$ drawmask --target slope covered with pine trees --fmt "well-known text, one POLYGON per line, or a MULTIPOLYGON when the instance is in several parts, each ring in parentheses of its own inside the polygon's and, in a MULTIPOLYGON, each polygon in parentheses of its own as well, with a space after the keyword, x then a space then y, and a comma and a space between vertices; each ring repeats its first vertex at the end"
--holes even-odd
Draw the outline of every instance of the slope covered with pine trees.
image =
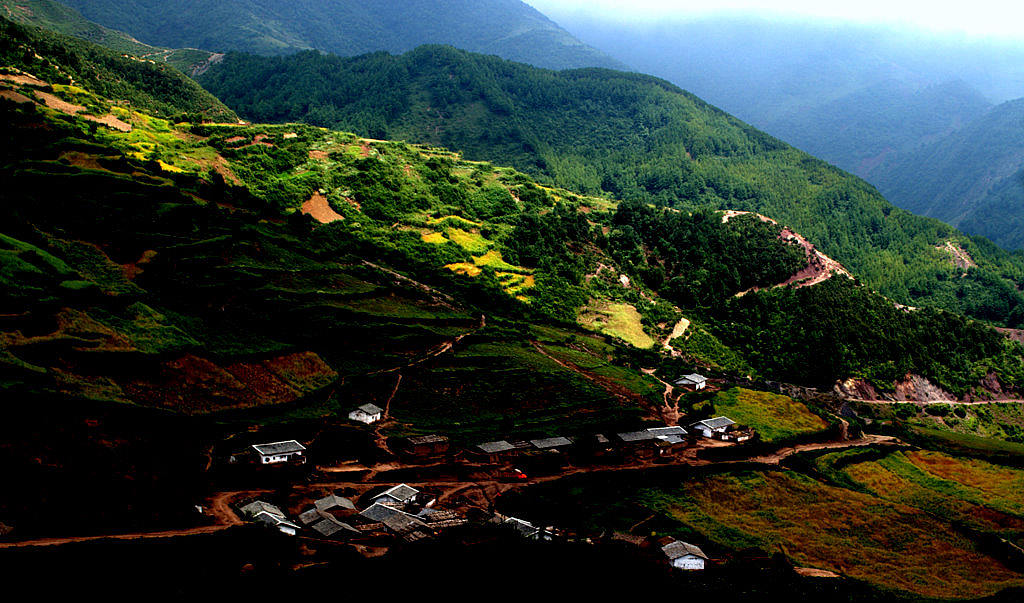
POLYGON ((194 47, 218 51, 237 50, 263 54, 283 54, 305 49, 315 49, 342 55, 354 55, 376 51, 404 52, 422 44, 444 44, 541 66, 558 69, 591 66, 618 67, 622 64, 574 38, 539 12, 520 0, 404 0, 400 3, 389 0, 311 0, 283 1, 231 0, 199 3, 186 0, 65 0, 66 4, 81 11, 88 19, 124 31, 147 43, 175 47, 194 47))
POLYGON ((377 54, 347 58, 308 53, 276 58, 234 54, 199 79, 202 84, 246 117, 261 121, 296 121, 351 130, 361 134, 435 144, 463 152, 466 157, 511 165, 538 179, 582 193, 645 201, 688 210, 700 208, 751 210, 768 215, 804 234, 827 254, 842 262, 867 284, 899 302, 916 306, 931 305, 1002 323, 1019 324, 1024 312, 1017 285, 1024 274, 1024 261, 982 240, 974 240, 944 224, 895 208, 870 185, 757 130, 664 81, 649 76, 596 69, 553 72, 449 48, 424 47, 400 56, 377 54), (947 241, 966 250, 977 265, 963 278, 947 250, 947 241))

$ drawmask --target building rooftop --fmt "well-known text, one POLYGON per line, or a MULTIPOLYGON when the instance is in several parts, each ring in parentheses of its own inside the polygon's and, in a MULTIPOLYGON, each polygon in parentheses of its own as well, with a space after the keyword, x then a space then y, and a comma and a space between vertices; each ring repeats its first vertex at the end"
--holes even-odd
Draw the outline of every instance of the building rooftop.
POLYGON ((357 410, 360 410, 367 414, 372 415, 376 414, 383 413, 383 409, 376 405, 371 403, 370 403, 359 406, 357 410))
POLYGON ((664 554, 671 560, 673 560, 690 555, 696 556, 706 560, 708 558, 700 548, 695 545, 680 541, 675 541, 662 547, 664 554))
POLYGON ((360 533, 356 529, 351 526, 332 517, 328 516, 311 526, 311 529, 326 537, 332 536, 343 531, 347 533, 360 533))
POLYGON ((335 494, 331 494, 314 502, 314 506, 317 510, 326 511, 335 508, 341 508, 349 510, 354 510, 356 508, 353 502, 347 498, 341 497, 335 494))
POLYGON ((485 453, 492 454, 514 450, 515 446, 504 440, 487 442, 477 445, 477 448, 485 453))
POLYGON ((251 516, 256 516, 262 513, 268 513, 280 517, 284 517, 285 513, 278 507, 272 504, 260 500, 256 500, 240 508, 242 512, 251 516))
POLYGON ((655 435, 649 431, 643 430, 644 431, 628 432, 617 434, 620 439, 625 442, 634 442, 652 440, 656 439, 655 435))
POLYGON ((389 489, 374 497, 375 501, 383 497, 387 497, 399 502, 404 503, 412 500, 420 491, 403 483, 389 489))
POLYGON ((528 522, 514 517, 509 517, 502 522, 505 524, 512 525, 521 533, 525 536, 530 537, 539 533, 540 529, 528 522))
POLYGON ((569 446, 573 444, 572 440, 564 437, 553 437, 551 438, 530 440, 530 443, 535 447, 539 449, 547 449, 565 446, 569 446))
POLYGON ((448 437, 435 434, 410 437, 406 440, 411 444, 415 445, 448 442, 448 437))
POLYGON ((259 454, 268 456, 294 453, 303 451, 307 448, 295 440, 289 440, 285 441, 262 444, 256 444, 252 446, 259 454))
POLYGON ((685 375, 676 380, 673 384, 677 385, 698 384, 706 382, 707 378, 699 374, 691 374, 685 375))
POLYGON ((724 416, 720 416, 704 420, 694 424, 695 425, 703 425, 711 429, 720 429, 734 424, 736 422, 724 416))

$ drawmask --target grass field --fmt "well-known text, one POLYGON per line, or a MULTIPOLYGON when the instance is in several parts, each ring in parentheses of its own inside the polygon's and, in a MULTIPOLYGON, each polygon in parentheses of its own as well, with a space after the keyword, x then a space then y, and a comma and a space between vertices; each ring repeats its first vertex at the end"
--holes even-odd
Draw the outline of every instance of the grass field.
POLYGON ((772 442, 797 436, 822 432, 828 428, 828 422, 811 412, 804 404, 787 396, 741 388, 734 388, 727 391, 719 392, 711 401, 714 405, 716 415, 724 415, 741 424, 753 427, 764 442, 772 442))
POLYGON ((956 457, 937 452, 919 450, 904 452, 894 452, 878 459, 858 459, 852 451, 831 454, 816 460, 824 472, 883 499, 912 506, 964 524, 976 529, 1016 538, 1024 531, 1024 470, 997 465, 981 460, 956 457))
POLYGON ((628 304, 603 301, 592 301, 590 305, 580 311, 577 322, 585 327, 620 339, 638 348, 644 349, 649 348, 657 342, 644 331, 642 323, 642 317, 635 307, 628 304))

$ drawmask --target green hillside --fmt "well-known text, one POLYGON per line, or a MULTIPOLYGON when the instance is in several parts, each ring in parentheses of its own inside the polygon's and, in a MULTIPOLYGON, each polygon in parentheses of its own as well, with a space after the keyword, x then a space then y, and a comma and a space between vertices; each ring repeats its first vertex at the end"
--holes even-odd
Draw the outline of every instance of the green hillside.
POLYGON ((314 49, 344 55, 354 55, 377 51, 404 52, 423 44, 445 44, 545 67, 559 69, 589 66, 622 67, 619 63, 576 39, 527 4, 518 0, 404 0, 336 1, 314 0, 282 1, 230 0, 213 3, 198 3, 187 0, 68 0, 64 3, 79 10, 90 20, 127 32, 148 43, 174 47, 196 47, 220 51, 235 50, 264 54, 286 54, 297 50, 314 49))
POLYGON ((690 210, 699 208, 752 210, 772 217, 800 232, 873 288, 903 304, 934 306, 1001 323, 1020 324, 1024 299, 1016 286, 1024 276, 1024 261, 987 244, 973 241, 948 226, 895 208, 868 184, 756 130, 662 80, 647 76, 592 69, 556 73, 443 47, 425 47, 398 57, 378 54, 349 59, 306 53, 278 59, 235 54, 199 79, 202 84, 242 114, 259 121, 296 121, 352 130, 360 134, 429 143, 462 151, 467 157, 511 165, 540 180, 586 194, 602 194, 690 210), (946 241, 957 241, 979 264, 964 279, 942 247, 946 241))
POLYGON ((963 228, 972 234, 989 237, 1002 246, 1010 248, 1020 247, 1019 226, 1021 222, 1020 204, 1024 198, 1024 191, 1014 177, 1024 165, 1024 99, 1001 104, 957 131, 930 144, 899 156, 891 163, 882 167, 874 177, 882 190, 893 202, 914 212, 938 218, 963 228))
POLYGON ((192 73, 205 63, 211 56, 211 52, 193 49, 174 49, 162 48, 142 43, 125 33, 102 26, 85 19, 79 12, 54 0, 0 0, 0 15, 16 23, 35 26, 59 33, 83 39, 111 49, 117 52, 129 54, 152 61, 166 63, 186 73, 192 73))
MULTIPOLYGON (((237 120, 235 114, 215 98, 179 71, 167 65, 139 59, 126 59, 119 53, 76 38, 52 33, 33 27, 24 27, 4 19, 0 19, 0 60, 8 74, 23 71, 50 83, 68 85, 74 88, 86 88, 107 98, 165 117, 177 117, 201 120, 237 120)), ((100 106, 89 110, 100 110, 100 106)))

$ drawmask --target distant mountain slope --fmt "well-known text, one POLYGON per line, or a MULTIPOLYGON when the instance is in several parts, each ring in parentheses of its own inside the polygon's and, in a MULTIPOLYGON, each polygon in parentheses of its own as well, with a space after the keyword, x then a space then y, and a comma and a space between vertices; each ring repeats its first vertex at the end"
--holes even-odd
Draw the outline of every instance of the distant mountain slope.
POLYGON ((964 231, 985 236, 1007 249, 1024 249, 1024 168, 1016 173, 996 183, 969 213, 965 214, 959 225, 964 231))
POLYGON ((0 0, 0 15, 20 24, 40 27, 44 29, 90 41, 113 50, 134 55, 146 59, 169 64, 187 73, 192 73, 210 58, 211 52, 194 49, 173 49, 157 47, 142 43, 125 33, 102 26, 85 19, 78 11, 53 0, 0 0))
MULTIPOLYGON (((220 121, 237 119, 234 113, 194 81, 176 69, 166 65, 136 58, 124 58, 122 54, 73 37, 54 33, 35 27, 25 27, 0 17, 0 59, 5 67, 26 72, 50 82, 90 88, 109 98, 128 103, 161 116, 220 121)), ((94 107, 82 107, 83 112, 95 111, 94 107)))
MULTIPOLYGON (((956 225, 966 220, 975 226, 985 222, 985 218, 975 214, 986 204, 990 193, 1000 197, 1005 190, 992 190, 1024 167, 1024 98, 1002 104, 964 127, 939 140, 896 158, 893 162, 880 168, 874 178, 882 191, 896 204, 918 213, 935 217, 956 225)), ((986 221, 999 221, 999 217, 993 214, 986 221)), ((987 235, 989 231, 983 229, 973 234, 987 235)))
POLYGON ((398 57, 379 54, 347 59, 305 52, 285 58, 231 54, 199 81, 242 114, 260 121, 297 121, 347 129, 375 137, 401 138, 459 149, 468 157, 512 165, 541 179, 579 192, 655 202, 685 209, 708 208, 750 210, 771 216, 800 233, 871 286, 904 304, 937 306, 1003 322, 1024 300, 1015 283, 1024 281, 1024 263, 988 245, 976 244, 946 225, 896 209, 866 183, 758 131, 668 83, 649 76, 594 69, 555 73, 444 47, 424 47, 398 57), (981 266, 964 279, 941 248, 949 240, 959 241, 981 266))
POLYGON ((948 134, 985 113, 993 105, 976 90, 961 81, 923 87, 896 80, 886 80, 829 102, 794 112, 763 124, 766 131, 777 133, 794 146, 869 180, 874 171, 897 155, 948 134))
POLYGON ((382 50, 402 53, 425 43, 444 44, 544 67, 558 69, 590 66, 621 67, 620 63, 574 38, 539 12, 519 0, 321 0, 226 0, 211 3, 188 0, 65 0, 66 4, 80 10, 85 16, 104 25, 126 31, 148 43, 174 47, 190 46, 215 50, 239 50, 262 54, 281 54, 311 48, 343 55, 353 55, 382 50))

